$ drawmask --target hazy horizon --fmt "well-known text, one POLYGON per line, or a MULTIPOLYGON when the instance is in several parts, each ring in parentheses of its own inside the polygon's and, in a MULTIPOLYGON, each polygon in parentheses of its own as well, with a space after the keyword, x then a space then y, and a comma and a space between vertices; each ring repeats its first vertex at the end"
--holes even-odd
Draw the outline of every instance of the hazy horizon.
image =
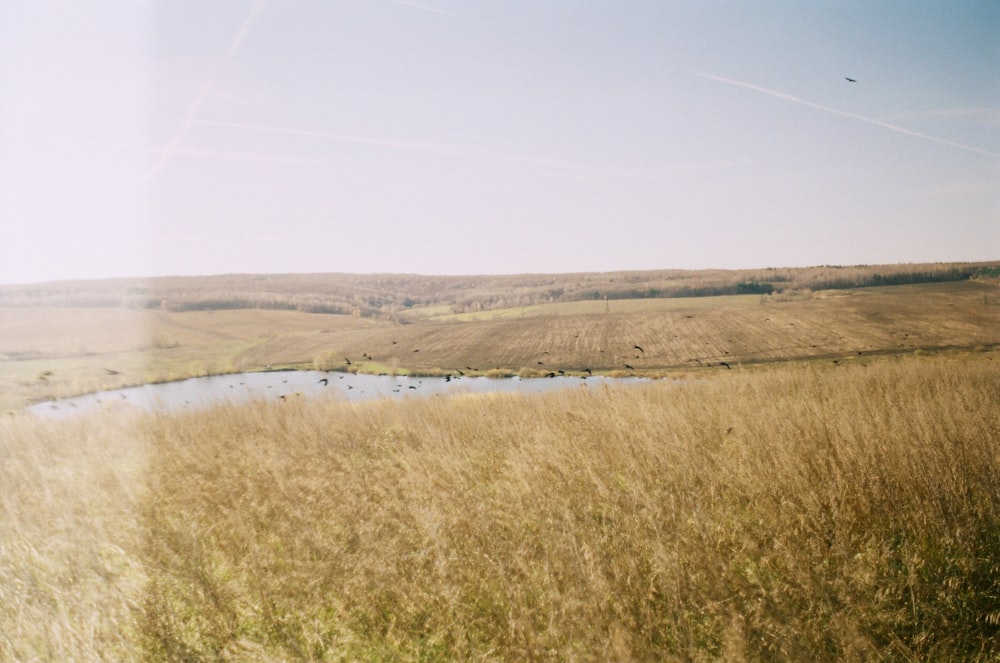
POLYGON ((802 5, 795 3, 613 3, 377 0, 286 3, 263 0, 215 2, 31 2, 0 2, 0 283, 227 274, 323 273, 453 275, 550 274, 669 269, 755 269, 997 260, 1000 234, 1000 4, 962 2, 802 5))

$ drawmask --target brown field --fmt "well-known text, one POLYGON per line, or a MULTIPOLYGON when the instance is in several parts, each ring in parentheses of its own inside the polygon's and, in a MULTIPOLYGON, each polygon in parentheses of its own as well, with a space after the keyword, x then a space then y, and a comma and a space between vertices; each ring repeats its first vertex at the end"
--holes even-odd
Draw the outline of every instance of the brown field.
POLYGON ((655 376, 718 368, 723 361, 732 366, 791 360, 857 361, 874 355, 988 349, 1000 342, 1000 290, 994 282, 966 280, 843 290, 787 292, 783 294, 561 302, 462 315, 414 313, 408 319, 379 319, 350 315, 249 308, 194 311, 100 307, 13 306, 0 309, 0 408, 11 410, 37 400, 119 386, 211 374, 278 367, 346 369, 345 357, 352 359, 352 371, 441 373, 455 370, 511 373, 555 370, 655 376))

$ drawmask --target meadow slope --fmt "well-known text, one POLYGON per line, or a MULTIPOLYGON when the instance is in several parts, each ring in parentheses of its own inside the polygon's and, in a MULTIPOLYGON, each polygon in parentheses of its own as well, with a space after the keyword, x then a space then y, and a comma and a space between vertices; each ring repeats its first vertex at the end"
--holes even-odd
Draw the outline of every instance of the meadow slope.
POLYGON ((1000 407, 996 352, 991 351, 947 359, 909 355, 836 366, 829 362, 704 373, 696 379, 602 388, 583 387, 538 396, 492 395, 359 404, 292 401, 169 415, 98 413, 73 422, 39 421, 18 413, 0 421, 0 658, 116 660, 544 661, 715 660, 739 661, 994 660, 1000 655, 1000 407))

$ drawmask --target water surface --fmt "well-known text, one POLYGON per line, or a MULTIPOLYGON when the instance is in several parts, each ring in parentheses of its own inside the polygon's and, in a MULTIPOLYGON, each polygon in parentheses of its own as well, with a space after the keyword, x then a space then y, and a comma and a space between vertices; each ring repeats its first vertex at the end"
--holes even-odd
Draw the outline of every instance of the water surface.
POLYGON ((644 380, 640 378, 568 377, 539 378, 435 377, 383 376, 314 371, 270 371, 193 378, 186 380, 97 392, 76 397, 42 402, 28 408, 31 412, 48 416, 57 416, 92 410, 99 407, 127 406, 149 411, 179 411, 185 409, 204 408, 223 403, 240 403, 257 400, 278 400, 296 398, 324 398, 352 402, 384 398, 401 398, 470 393, 508 392, 537 393, 571 387, 592 387, 600 384, 634 382, 644 380))

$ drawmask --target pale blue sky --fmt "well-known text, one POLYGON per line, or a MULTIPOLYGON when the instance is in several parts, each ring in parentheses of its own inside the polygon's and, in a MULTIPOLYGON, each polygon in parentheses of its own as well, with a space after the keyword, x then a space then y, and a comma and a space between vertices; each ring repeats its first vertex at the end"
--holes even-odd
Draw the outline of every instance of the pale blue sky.
POLYGON ((745 2, 433 0, 287 0, 63 2, 0 0, 0 283, 74 278, 251 272, 405 272, 447 274, 722 268, 1000 259, 1000 2, 745 2))

